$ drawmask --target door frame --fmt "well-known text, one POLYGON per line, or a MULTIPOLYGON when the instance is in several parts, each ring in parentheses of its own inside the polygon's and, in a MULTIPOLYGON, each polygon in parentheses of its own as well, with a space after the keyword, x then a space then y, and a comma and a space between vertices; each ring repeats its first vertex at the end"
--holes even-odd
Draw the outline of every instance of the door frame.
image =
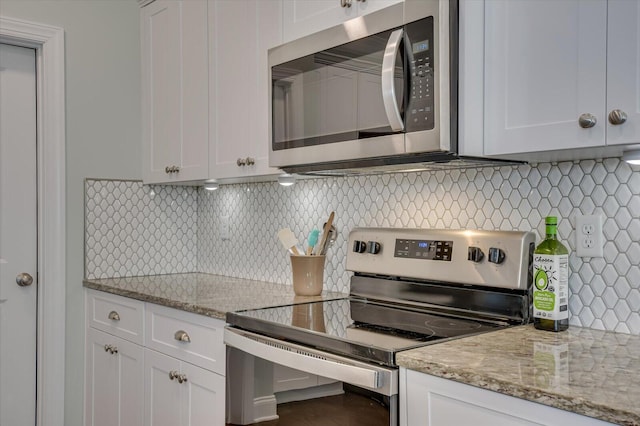
POLYGON ((37 116, 37 159, 38 269, 37 371, 36 426, 64 426, 65 345, 66 251, 65 201, 65 73, 64 32, 61 28, 0 16, 0 42, 34 48, 36 52, 37 116))

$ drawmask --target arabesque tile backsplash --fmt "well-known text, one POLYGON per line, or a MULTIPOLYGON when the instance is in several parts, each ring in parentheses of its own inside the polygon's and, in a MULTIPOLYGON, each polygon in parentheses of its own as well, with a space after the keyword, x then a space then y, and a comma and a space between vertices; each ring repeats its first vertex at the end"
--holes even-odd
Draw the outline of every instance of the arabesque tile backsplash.
POLYGON ((144 186, 139 182, 87 179, 86 186, 85 274, 87 278, 98 278, 188 272, 202 272, 275 282, 291 283, 289 261, 276 236, 278 229, 289 226, 302 241, 313 227, 320 227, 332 209, 336 212, 337 240, 329 250, 325 282, 326 290, 348 292, 350 273, 345 270, 348 231, 355 226, 370 226, 534 230, 540 240, 544 231, 543 218, 550 213, 559 216, 559 237, 570 247, 570 322, 575 325, 640 334, 640 171, 614 157, 609 159, 489 168, 301 180, 293 187, 281 187, 275 182, 223 185, 214 193, 196 187, 144 186), (580 258, 575 255, 575 214, 598 214, 603 216, 604 258, 580 258))

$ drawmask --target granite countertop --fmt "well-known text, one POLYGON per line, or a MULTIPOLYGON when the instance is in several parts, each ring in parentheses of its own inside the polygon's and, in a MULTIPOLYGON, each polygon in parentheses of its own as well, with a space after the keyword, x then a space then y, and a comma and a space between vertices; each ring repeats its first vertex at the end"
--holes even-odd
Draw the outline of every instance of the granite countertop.
POLYGON ((409 369, 471 385, 622 425, 640 425, 640 336, 575 327, 570 327, 567 332, 554 333, 536 330, 532 325, 515 327, 402 352, 397 355, 397 364, 409 369))
POLYGON ((280 284, 200 273, 162 275, 101 279, 85 279, 83 283, 85 287, 135 299, 175 308, 224 320, 227 312, 307 302, 311 301, 336 299, 346 297, 346 293, 324 292, 319 296, 295 296, 292 286, 280 284))

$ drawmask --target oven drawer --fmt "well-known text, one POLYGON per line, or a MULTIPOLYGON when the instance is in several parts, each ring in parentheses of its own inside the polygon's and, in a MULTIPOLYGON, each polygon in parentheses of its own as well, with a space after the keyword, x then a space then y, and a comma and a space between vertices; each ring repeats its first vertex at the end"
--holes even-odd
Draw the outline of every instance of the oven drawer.
POLYGON ((111 334, 132 342, 142 345, 143 341, 144 306, 143 302, 99 291, 87 290, 86 295, 87 317, 90 326, 94 328, 111 334))
POLYGON ((224 331, 224 340, 225 344, 249 354, 266 360, 275 363, 320 376, 348 383, 365 388, 384 395, 390 396, 398 394, 398 370, 355 360, 327 353, 310 348, 271 338, 231 327, 226 327, 224 331))
POLYGON ((160 352, 188 362, 224 376, 225 372, 225 348, 223 340, 223 331, 225 323, 221 320, 161 306, 147 304, 145 327, 145 346, 160 352))

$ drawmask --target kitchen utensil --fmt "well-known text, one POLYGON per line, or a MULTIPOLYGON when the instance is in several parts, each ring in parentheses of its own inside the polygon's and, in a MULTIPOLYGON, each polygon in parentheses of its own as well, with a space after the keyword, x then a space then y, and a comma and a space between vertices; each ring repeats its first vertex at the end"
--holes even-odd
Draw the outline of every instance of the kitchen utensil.
POLYGON ((325 255, 329 247, 331 247, 335 242, 337 238, 337 230, 334 224, 330 228, 328 237, 324 247, 321 252, 320 255, 325 255))
POLYGON ((325 247, 330 230, 334 220, 335 212, 332 211, 323 229, 322 236, 319 243, 314 247, 313 254, 317 255, 321 254, 325 247))
POLYGON ((308 246, 306 251, 306 255, 311 255, 314 247, 317 244, 320 232, 318 229, 313 229, 310 233, 308 237, 308 246))
POLYGON ((293 232, 288 228, 284 228, 278 231, 278 237, 283 246, 288 250, 289 250, 295 255, 301 255, 304 254, 300 252, 297 247, 298 241, 295 236, 293 232))

